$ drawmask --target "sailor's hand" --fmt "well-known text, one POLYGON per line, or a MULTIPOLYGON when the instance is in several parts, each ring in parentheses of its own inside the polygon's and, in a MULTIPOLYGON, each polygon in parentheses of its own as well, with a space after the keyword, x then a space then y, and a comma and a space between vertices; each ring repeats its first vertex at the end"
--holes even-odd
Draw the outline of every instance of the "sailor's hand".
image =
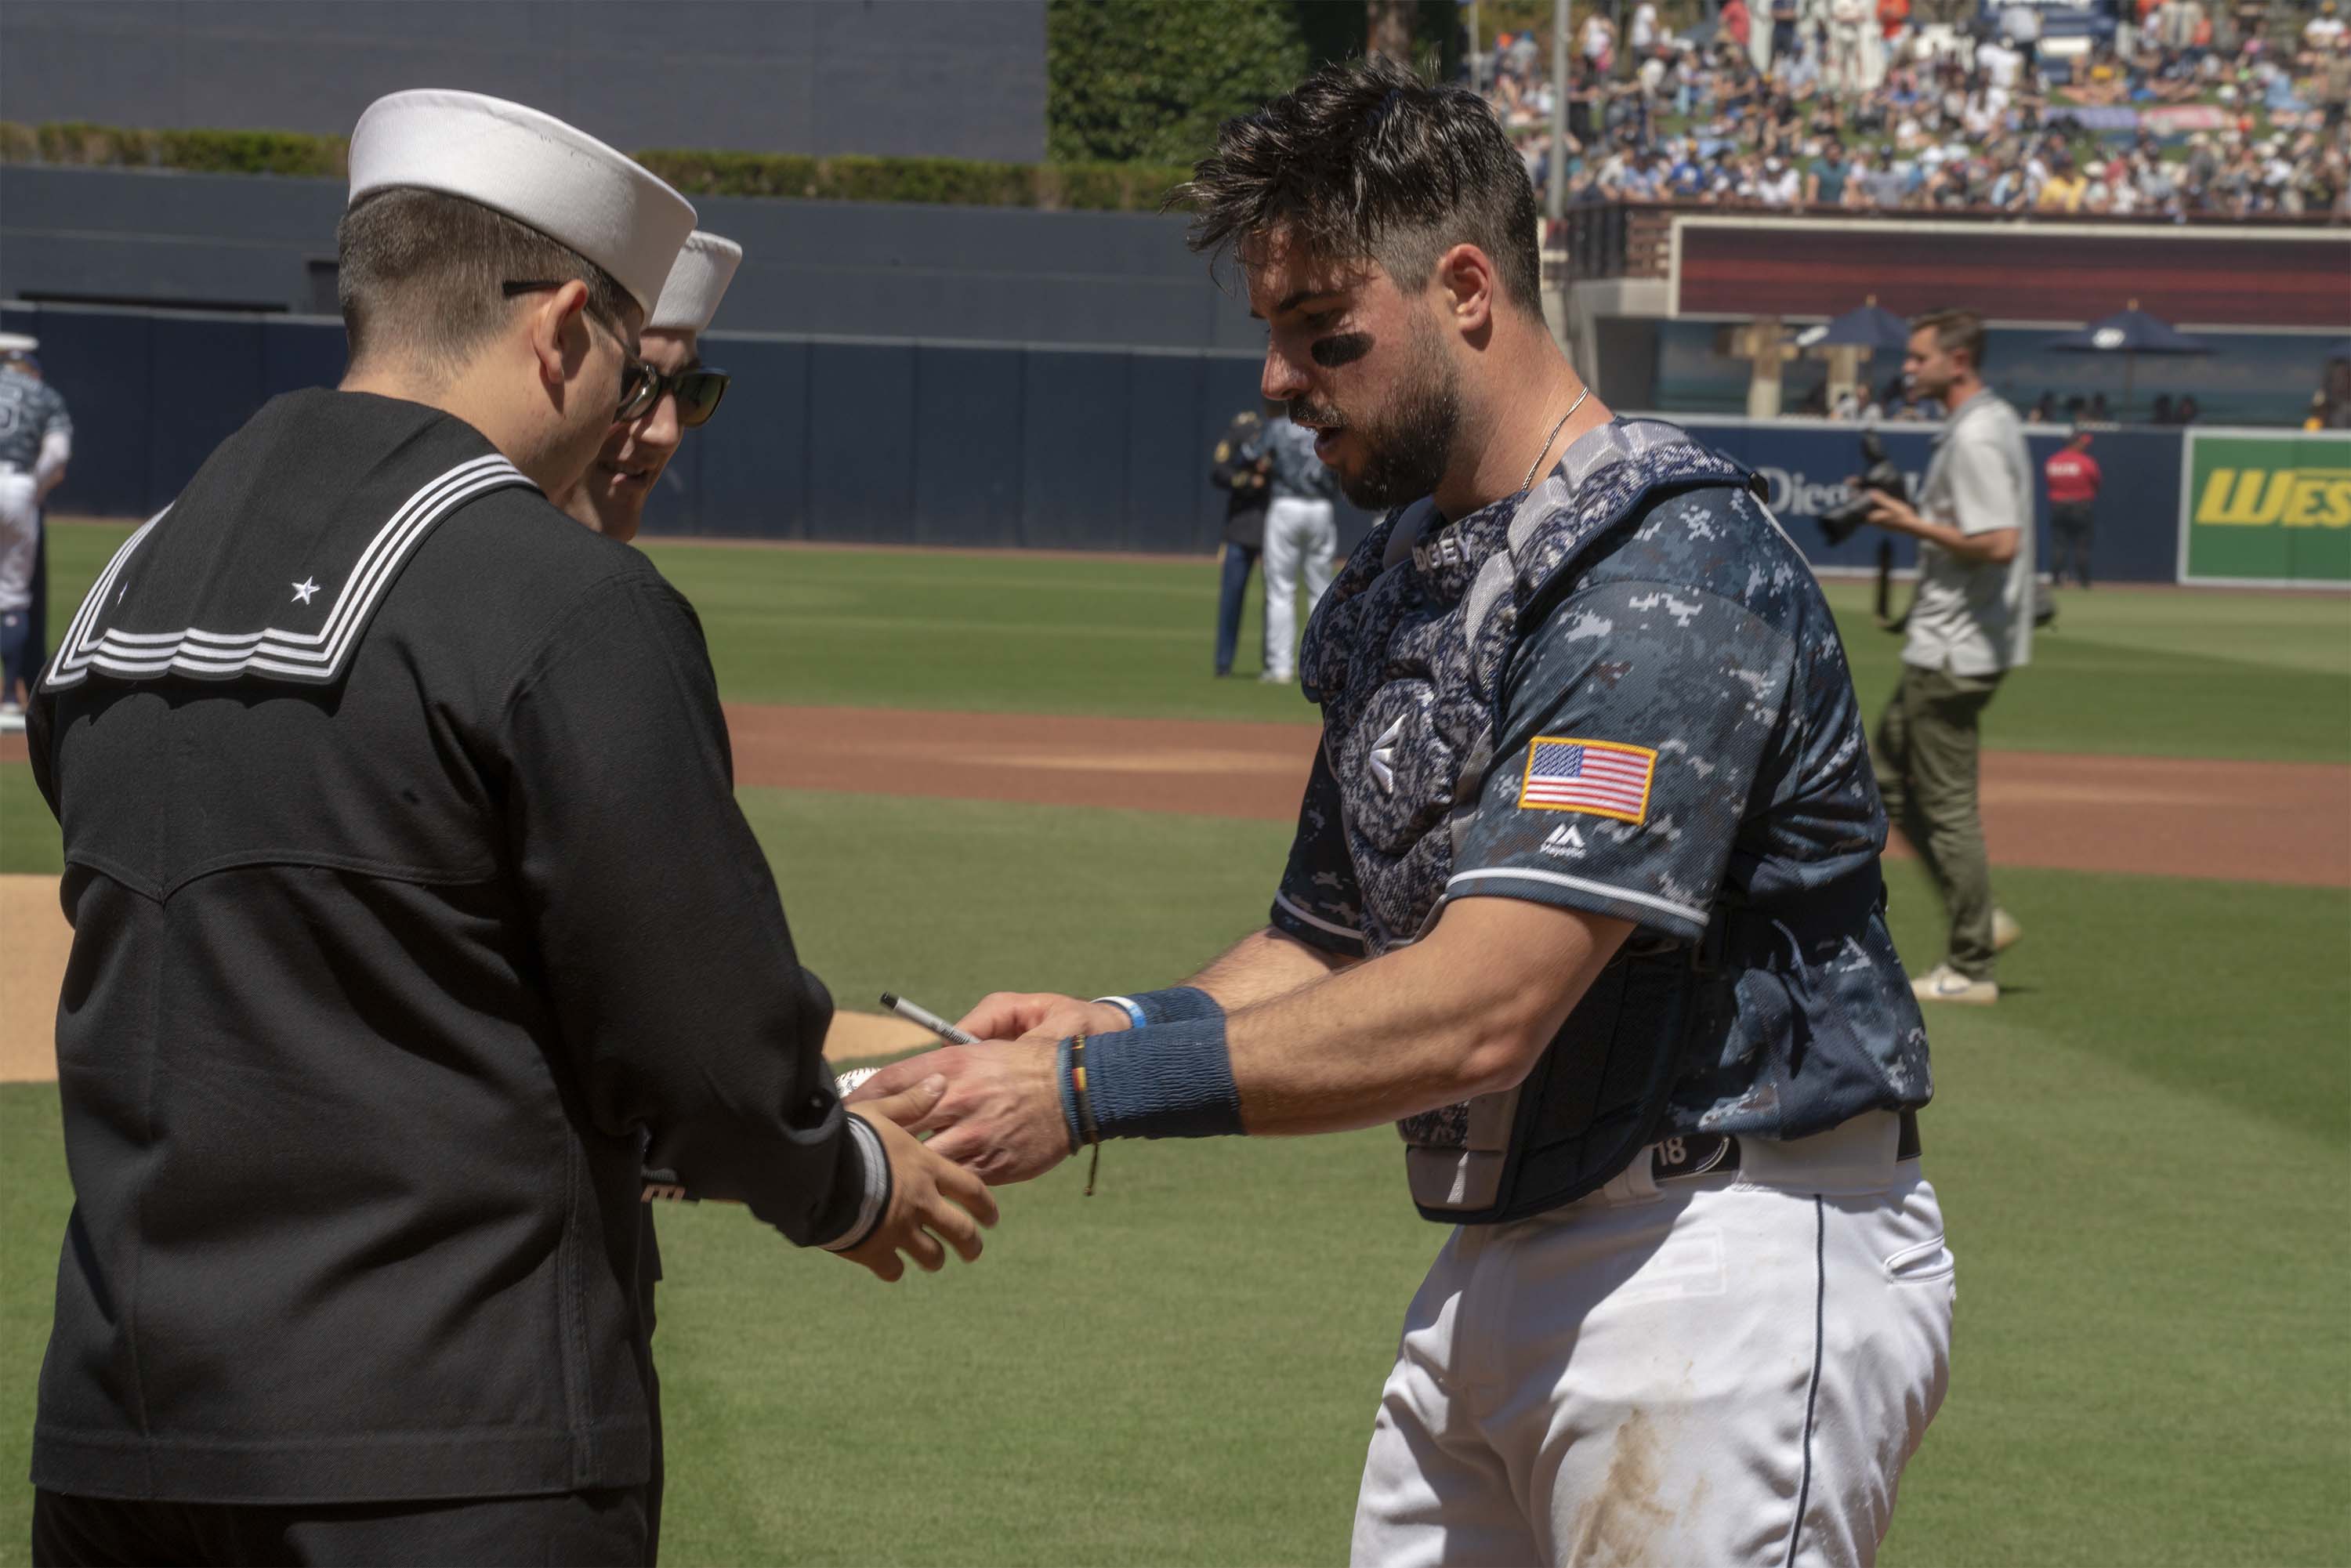
POLYGON ((1056 993, 998 993, 989 994, 959 1021, 959 1027, 984 1041, 1044 1038, 1056 1040, 1081 1032, 1091 1035, 1113 1032, 1131 1027, 1132 1020, 1125 1010, 1111 1003, 1096 1003, 1056 993))

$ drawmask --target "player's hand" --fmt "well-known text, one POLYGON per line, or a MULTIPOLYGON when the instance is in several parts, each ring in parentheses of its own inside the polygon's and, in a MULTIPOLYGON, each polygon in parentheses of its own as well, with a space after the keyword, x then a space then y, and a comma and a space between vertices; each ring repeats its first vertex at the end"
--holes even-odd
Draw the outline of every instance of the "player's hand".
POLYGON ((993 993, 987 997, 959 1021, 959 1027, 982 1040, 1007 1040, 1026 1038, 1045 1038, 1057 1040, 1082 1032, 1091 1035, 1113 1032, 1131 1027, 1131 1019, 1123 1009, 1109 1003, 1099 1004, 1056 993, 993 993))
POLYGON ((1060 1091, 1057 1036, 992 1042, 975 1047, 950 1047, 886 1067, 852 1093, 852 1104, 917 1085, 927 1077, 945 1076, 948 1086, 937 1103, 911 1125, 913 1131, 934 1133, 926 1148, 975 1174, 990 1186, 1031 1180, 1070 1155, 1070 1137, 1060 1091))
POLYGON ((928 1272, 942 1270, 949 1246, 967 1261, 977 1260, 983 1249, 981 1228, 994 1226, 998 1217, 996 1202, 978 1177, 924 1145, 904 1127, 931 1111, 947 1085, 935 1075, 916 1075, 914 1082, 896 1092, 871 1096, 854 1111, 879 1136, 892 1173, 892 1192, 887 1210, 863 1242, 839 1254, 870 1270, 885 1282, 895 1282, 906 1271, 902 1253, 928 1272))

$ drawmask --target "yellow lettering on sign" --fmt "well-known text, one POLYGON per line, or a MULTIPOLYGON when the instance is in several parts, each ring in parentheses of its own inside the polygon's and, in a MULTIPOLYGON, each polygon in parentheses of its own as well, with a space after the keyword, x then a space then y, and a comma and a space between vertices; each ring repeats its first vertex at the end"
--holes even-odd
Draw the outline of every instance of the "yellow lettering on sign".
POLYGON ((2283 469, 2277 470, 2216 468, 2210 474, 2195 516, 2196 524, 2216 526, 2351 527, 2351 470, 2330 468, 2283 469))
POLYGON ((2288 499, 2282 520, 2288 527, 2321 526, 2334 528, 2351 526, 2351 476, 2324 470, 2298 470, 2294 489, 2288 499))

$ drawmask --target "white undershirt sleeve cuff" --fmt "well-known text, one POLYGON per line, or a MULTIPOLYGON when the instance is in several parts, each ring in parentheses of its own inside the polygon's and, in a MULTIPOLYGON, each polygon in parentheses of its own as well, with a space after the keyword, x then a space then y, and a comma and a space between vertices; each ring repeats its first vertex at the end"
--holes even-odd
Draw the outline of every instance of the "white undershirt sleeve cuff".
POLYGON ((892 1176, 887 1156, 878 1134, 860 1116, 851 1113, 844 1118, 860 1155, 863 1173, 864 1189, 856 1217, 843 1235, 821 1246, 824 1250, 839 1252, 853 1249, 868 1239, 887 1208, 891 1195, 892 1176))

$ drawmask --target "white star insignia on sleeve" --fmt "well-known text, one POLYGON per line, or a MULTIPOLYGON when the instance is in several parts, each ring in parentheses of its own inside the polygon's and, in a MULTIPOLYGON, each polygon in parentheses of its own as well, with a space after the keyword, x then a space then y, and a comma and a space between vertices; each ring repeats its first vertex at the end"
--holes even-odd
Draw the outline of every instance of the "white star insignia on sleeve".
POLYGON ((314 580, 306 578, 303 581, 291 584, 294 593, 295 601, 306 605, 309 604, 314 595, 320 589, 314 580))

